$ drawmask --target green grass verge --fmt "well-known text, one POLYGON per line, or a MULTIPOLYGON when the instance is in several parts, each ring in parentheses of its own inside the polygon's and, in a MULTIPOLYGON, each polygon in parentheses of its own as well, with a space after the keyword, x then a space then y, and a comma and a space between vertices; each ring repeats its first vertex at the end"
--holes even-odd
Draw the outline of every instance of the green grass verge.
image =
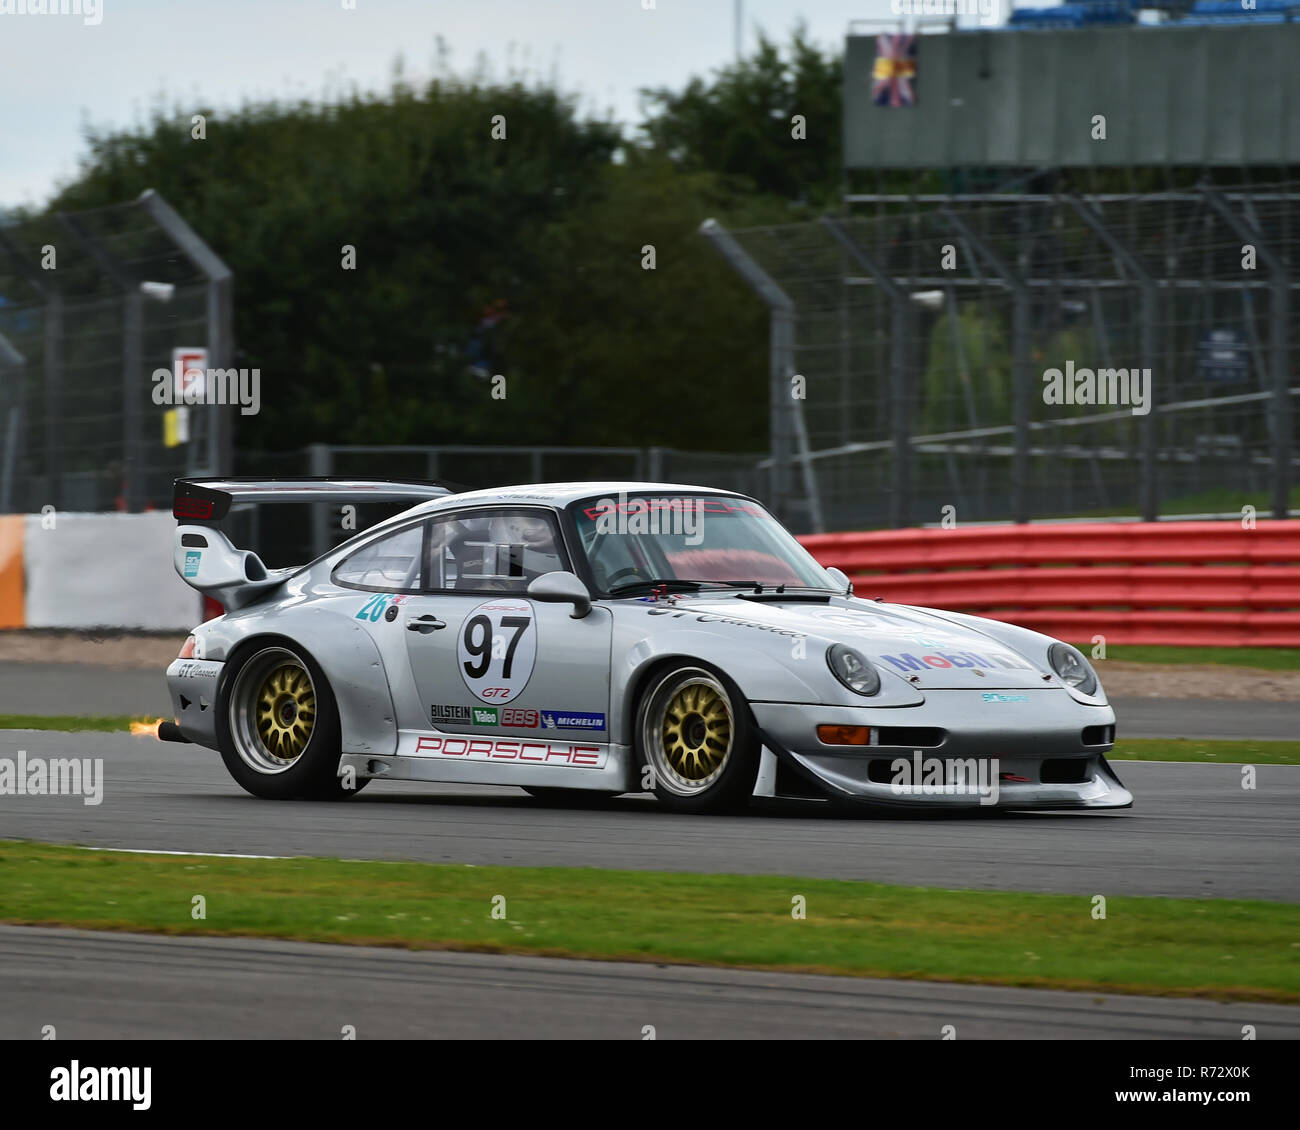
POLYGON ((0 714, 0 729, 23 729, 54 730, 71 732, 94 731, 104 732, 125 731, 133 719, 129 716, 97 716, 0 714))
POLYGON ((269 861, 96 852, 67 846, 0 841, 0 921, 159 933, 254 936, 338 943, 697 964, 1053 988, 1300 1003, 1300 904, 1107 896, 1106 920, 1093 920, 1091 896, 940 890, 832 880, 547 868, 513 868, 304 859, 269 861), (791 916, 794 896, 806 898, 806 920, 791 916), (190 917, 195 895, 206 900, 206 919, 190 917), (505 918, 491 917, 495 896, 505 898, 505 918))
POLYGON ((1192 739, 1121 739, 1108 757, 1113 760, 1124 760, 1242 764, 1267 764, 1300 765, 1300 741, 1273 741, 1239 740, 1200 741, 1192 739))
MULTIPOLYGON (((1175 647, 1107 644, 1105 660, 1093 660, 1104 683, 1106 662, 1110 660, 1159 664, 1182 664, 1215 665, 1273 670, 1300 670, 1300 649, 1290 648, 1242 647, 1175 647)), ((1086 656, 1091 656, 1092 643, 1075 643, 1086 656)))

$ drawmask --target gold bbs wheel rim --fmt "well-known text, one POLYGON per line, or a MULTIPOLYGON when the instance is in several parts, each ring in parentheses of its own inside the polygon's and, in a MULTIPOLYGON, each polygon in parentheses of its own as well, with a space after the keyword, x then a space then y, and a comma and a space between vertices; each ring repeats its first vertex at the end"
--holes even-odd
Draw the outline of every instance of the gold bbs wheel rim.
POLYGON ((303 752, 310 738, 315 718, 315 696, 309 675, 301 664, 285 663, 275 668, 264 680, 258 696, 256 715, 256 730, 264 746, 271 755, 283 760, 293 760, 303 752))
POLYGON ((254 655, 239 671, 229 699, 229 717, 232 740, 241 759, 257 772, 270 775, 284 772, 295 764, 309 746, 316 722, 316 690, 310 673, 299 656, 284 648, 268 648, 254 655))
POLYGON ((651 692, 643 726, 643 734, 647 756, 655 776, 655 785, 681 796, 697 795, 708 789, 721 775, 731 754, 734 740, 734 715, 731 700, 719 679, 699 668, 672 673, 651 692))

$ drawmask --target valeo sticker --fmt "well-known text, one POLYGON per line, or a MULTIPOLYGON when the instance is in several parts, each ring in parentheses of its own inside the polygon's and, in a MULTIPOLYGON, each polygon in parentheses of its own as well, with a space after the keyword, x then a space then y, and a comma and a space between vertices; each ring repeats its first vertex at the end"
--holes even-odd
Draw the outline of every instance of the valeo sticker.
POLYGON ((536 626, 531 605, 527 601, 505 598, 497 598, 478 605, 466 616, 457 641, 457 665, 466 686, 479 700, 491 704, 510 702, 523 691, 531 676, 536 658, 536 626))
POLYGON ((484 707, 474 706, 472 710, 473 724, 480 726, 492 726, 494 727, 498 725, 498 708, 494 707, 484 707))

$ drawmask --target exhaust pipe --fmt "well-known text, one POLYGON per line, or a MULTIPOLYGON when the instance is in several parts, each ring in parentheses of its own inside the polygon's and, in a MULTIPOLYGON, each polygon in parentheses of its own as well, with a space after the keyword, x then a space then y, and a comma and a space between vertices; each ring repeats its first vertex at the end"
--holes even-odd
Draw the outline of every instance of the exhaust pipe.
POLYGON ((158 738, 162 741, 191 744, 189 739, 183 735, 179 726, 173 721, 163 721, 158 728, 158 738))

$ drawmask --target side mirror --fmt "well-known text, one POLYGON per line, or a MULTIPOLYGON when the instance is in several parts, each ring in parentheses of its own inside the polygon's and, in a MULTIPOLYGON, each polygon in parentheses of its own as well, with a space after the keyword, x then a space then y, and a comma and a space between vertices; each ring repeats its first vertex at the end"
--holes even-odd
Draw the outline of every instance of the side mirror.
POLYGON ((571 618, 584 618, 591 610, 591 596, 585 584, 574 573, 563 571, 554 571, 535 578, 527 587, 526 594, 539 602, 552 603, 571 603, 574 607, 571 618))
POLYGON ((852 582, 846 574, 837 568, 833 567, 828 567, 824 570, 832 579, 836 583, 841 585, 846 596, 852 596, 854 591, 852 582))

